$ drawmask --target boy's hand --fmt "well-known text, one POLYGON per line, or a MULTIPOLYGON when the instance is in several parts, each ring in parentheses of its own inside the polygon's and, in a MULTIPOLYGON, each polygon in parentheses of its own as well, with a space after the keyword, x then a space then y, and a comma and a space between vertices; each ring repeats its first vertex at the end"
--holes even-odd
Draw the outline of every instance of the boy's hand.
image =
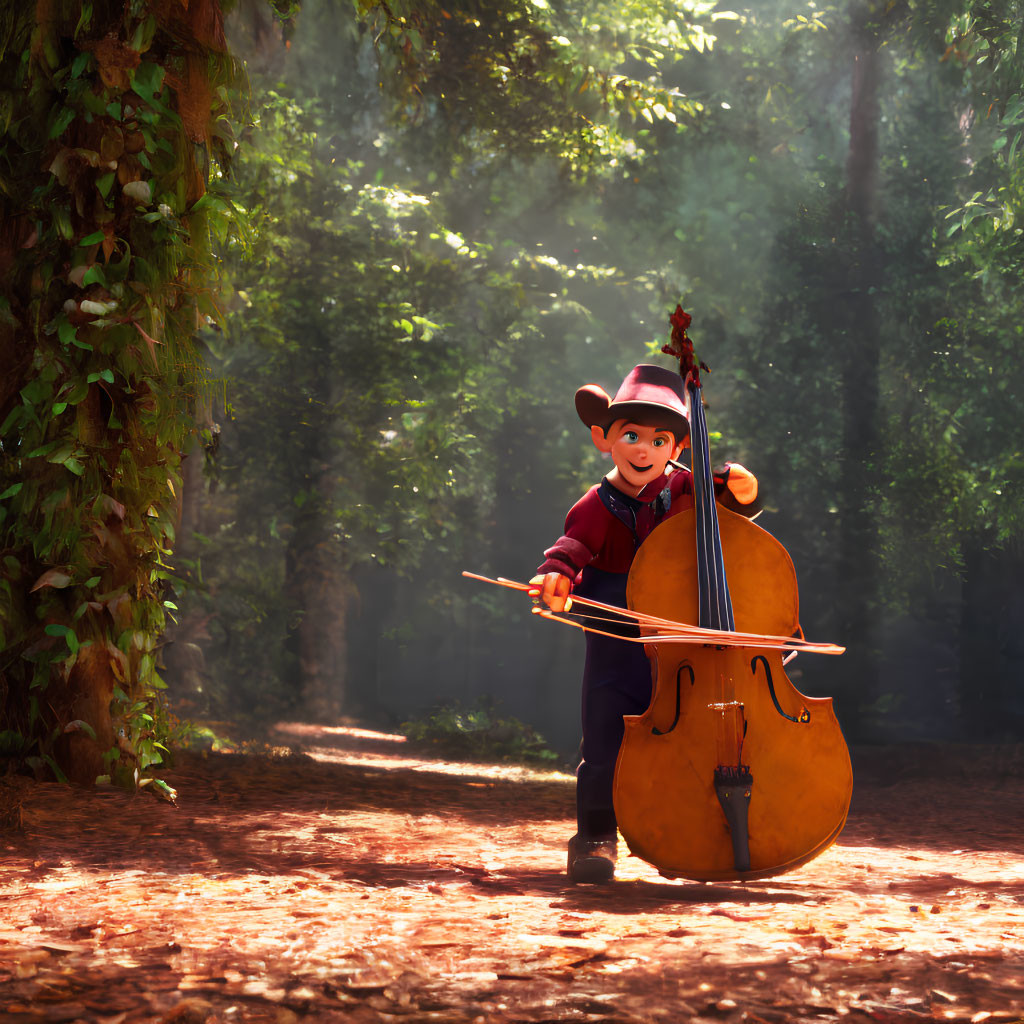
POLYGON ((572 600, 569 596, 571 584, 569 578, 557 572, 550 572, 545 574, 536 576, 529 581, 530 585, 528 593, 536 602, 538 598, 554 612, 568 611, 572 605, 572 600))
POLYGON ((727 488, 740 504, 750 504, 756 499, 758 492, 758 485, 756 477, 748 470, 740 464, 732 463, 729 467, 729 473, 726 484, 727 488))

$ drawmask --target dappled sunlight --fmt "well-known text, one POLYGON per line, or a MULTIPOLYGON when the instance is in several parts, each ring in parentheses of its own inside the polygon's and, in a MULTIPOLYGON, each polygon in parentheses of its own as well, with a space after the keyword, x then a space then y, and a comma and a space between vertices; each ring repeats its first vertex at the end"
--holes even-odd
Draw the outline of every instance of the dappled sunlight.
POLYGON ((320 726, 307 723, 279 723, 272 731, 278 738, 300 740, 305 744, 304 752, 313 759, 326 763, 356 765, 370 768, 405 769, 469 778, 532 781, 573 781, 575 777, 562 771, 539 769, 517 764, 494 764, 441 760, 425 756, 418 757, 410 753, 406 736, 347 726, 320 726), (324 740, 333 741, 326 746, 324 740))
POLYGON ((411 770, 472 778, 489 779, 549 781, 572 781, 574 777, 564 772, 539 770, 519 765, 500 764, 496 765, 486 765, 470 762, 435 761, 423 758, 414 758, 354 752, 345 753, 329 748, 313 746, 306 752, 314 759, 328 763, 349 764, 383 768, 407 768, 411 770))
POLYGON ((331 726, 300 722, 283 722, 275 725, 272 731, 283 737, 292 737, 300 739, 317 738, 322 742, 329 737, 342 737, 349 741, 367 741, 383 744, 405 744, 408 738, 401 734, 388 733, 351 726, 331 726))
POLYGON ((795 873, 748 883, 703 884, 662 878, 652 866, 621 853, 615 885, 571 886, 564 877, 565 843, 573 828, 571 782, 503 766, 458 765, 407 758, 402 740, 360 729, 293 727, 323 755, 264 758, 217 754, 187 758, 166 778, 180 793, 178 807, 124 794, 39 785, 24 793, 24 833, 6 835, 0 894, 0 1009, 14 1020, 163 1020, 202 1002, 206 1021, 393 1020, 396 1013, 424 1020, 500 1022, 596 1019, 635 1024, 656 1018, 661 1009, 737 1024, 811 1019, 901 1023, 922 1017, 959 1023, 1016 1020, 1024 1010, 1024 837, 990 828, 996 808, 1024 796, 1024 782, 1007 777, 986 788, 975 781, 914 779, 893 786, 864 782, 841 842, 795 873), (402 755, 368 754, 361 743, 382 745, 402 755), (904 814, 896 811, 896 793, 908 801, 904 814))

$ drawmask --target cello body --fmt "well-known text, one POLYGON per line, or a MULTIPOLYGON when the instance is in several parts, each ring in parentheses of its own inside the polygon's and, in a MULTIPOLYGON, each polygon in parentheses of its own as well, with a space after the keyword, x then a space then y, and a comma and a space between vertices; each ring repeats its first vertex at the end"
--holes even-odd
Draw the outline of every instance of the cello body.
MULTIPOLYGON (((616 768, 613 797, 619 827, 632 853, 653 864, 665 876, 708 881, 765 877, 796 868, 835 842, 845 823, 853 787, 849 754, 830 699, 803 696, 786 677, 780 650, 658 641, 647 645, 654 679, 652 702, 644 715, 627 717, 616 768), (739 821, 729 818, 716 784, 716 773, 735 764, 733 797, 746 804, 739 821)), ((719 506, 717 521, 737 632, 800 636, 796 577, 791 558, 778 540, 745 518, 719 506)), ((674 514, 652 532, 638 551, 628 578, 627 599, 631 610, 687 623, 699 624, 694 509, 674 514)))

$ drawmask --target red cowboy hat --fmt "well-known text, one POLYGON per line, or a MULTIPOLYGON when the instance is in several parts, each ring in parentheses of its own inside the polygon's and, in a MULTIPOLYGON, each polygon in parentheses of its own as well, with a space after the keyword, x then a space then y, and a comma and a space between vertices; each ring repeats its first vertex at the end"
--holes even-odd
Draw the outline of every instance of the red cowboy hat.
POLYGON ((581 420, 589 427, 598 425, 606 429, 614 420, 629 419, 639 411, 665 410, 665 428, 673 430, 680 441, 689 431, 683 379, 677 372, 652 364, 642 364, 634 367, 626 377, 612 399, 599 385, 589 384, 577 390, 575 397, 575 406, 581 420))

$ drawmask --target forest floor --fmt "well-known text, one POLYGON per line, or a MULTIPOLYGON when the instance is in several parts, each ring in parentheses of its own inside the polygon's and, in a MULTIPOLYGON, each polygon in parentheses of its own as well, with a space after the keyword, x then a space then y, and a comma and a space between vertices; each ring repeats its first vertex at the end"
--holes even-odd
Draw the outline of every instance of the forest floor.
POLYGON ((163 777, 179 792, 176 806, 125 793, 32 783, 18 787, 22 827, 0 834, 0 1022, 51 1022, 374 1022, 716 1022, 720 1024, 795 1022, 1024 1021, 1024 751, 954 747, 875 748, 855 751, 855 802, 838 845, 790 875, 743 884, 670 882, 636 858, 622 857, 617 882, 607 887, 571 886, 564 875, 565 842, 572 831, 572 778, 514 768, 450 763, 413 756, 399 737, 296 725, 279 727, 280 742, 305 751, 291 756, 189 755, 163 777))

